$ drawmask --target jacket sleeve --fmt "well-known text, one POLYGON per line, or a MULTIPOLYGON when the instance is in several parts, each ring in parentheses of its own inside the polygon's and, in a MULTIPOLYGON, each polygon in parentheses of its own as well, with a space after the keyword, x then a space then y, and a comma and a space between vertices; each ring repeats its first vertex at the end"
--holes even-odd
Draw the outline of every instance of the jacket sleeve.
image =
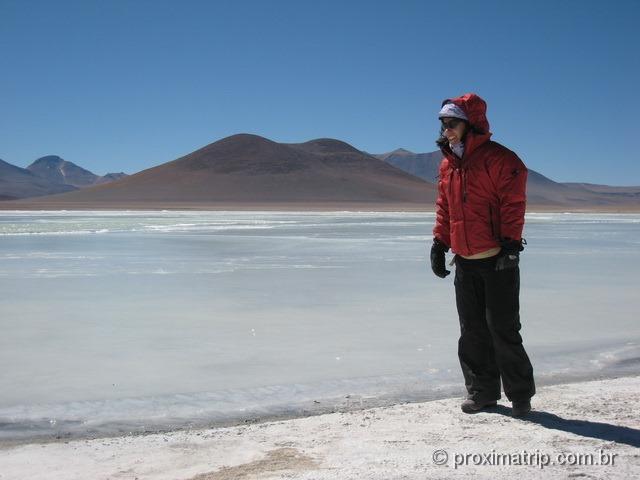
POLYGON ((447 160, 445 157, 440 164, 440 173, 438 183, 438 196, 436 202, 436 216, 435 225, 433 230, 433 234, 440 242, 444 243, 447 247, 451 247, 450 238, 450 225, 448 200, 446 195, 444 181, 444 177, 446 170, 447 160))
POLYGON ((526 201, 526 186, 528 174, 528 170, 519 157, 514 152, 510 152, 499 163, 499 168, 496 185, 498 198, 500 203, 500 237, 520 241, 525 221, 526 201))

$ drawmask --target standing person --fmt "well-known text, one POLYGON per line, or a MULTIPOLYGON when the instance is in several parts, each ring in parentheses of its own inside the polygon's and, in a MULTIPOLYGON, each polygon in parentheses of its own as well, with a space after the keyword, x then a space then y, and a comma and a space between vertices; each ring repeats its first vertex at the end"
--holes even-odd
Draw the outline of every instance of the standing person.
POLYGON ((464 413, 473 413, 496 404, 501 397, 501 378, 506 396, 512 403, 512 416, 524 416, 531 410, 530 399, 535 393, 533 369, 522 342, 519 309, 519 255, 526 241, 521 237, 525 216, 527 168, 515 153, 491 139, 485 101, 473 92, 458 97, 445 100, 439 113, 441 124, 440 138, 436 142, 444 156, 440 165, 433 244, 430 257, 432 270, 438 277, 445 278, 450 272, 445 265, 445 253, 451 248, 454 254, 455 268, 454 285, 461 332, 458 344, 458 355, 468 394, 461 406, 464 413))

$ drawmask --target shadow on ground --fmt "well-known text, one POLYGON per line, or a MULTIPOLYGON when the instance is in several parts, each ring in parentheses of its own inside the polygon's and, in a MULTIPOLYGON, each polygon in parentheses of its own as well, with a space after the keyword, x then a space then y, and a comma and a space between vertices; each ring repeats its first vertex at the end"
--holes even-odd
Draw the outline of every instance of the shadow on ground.
MULTIPOLYGON (((520 420, 538 424, 545 428, 568 432, 582 436, 625 444, 635 447, 640 447, 640 430, 606 423, 581 420, 566 419, 554 414, 548 412, 534 410, 520 420)), ((485 409, 484 412, 511 416, 511 409, 502 405, 497 406, 485 409)))

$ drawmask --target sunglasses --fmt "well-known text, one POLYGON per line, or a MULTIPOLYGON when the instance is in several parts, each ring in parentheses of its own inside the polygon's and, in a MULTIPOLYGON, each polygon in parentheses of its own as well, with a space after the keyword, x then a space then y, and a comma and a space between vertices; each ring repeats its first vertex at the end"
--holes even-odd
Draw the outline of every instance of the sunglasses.
POLYGON ((456 118, 454 118, 447 121, 441 119, 442 127, 445 129, 455 129, 460 123, 464 122, 464 120, 456 118))

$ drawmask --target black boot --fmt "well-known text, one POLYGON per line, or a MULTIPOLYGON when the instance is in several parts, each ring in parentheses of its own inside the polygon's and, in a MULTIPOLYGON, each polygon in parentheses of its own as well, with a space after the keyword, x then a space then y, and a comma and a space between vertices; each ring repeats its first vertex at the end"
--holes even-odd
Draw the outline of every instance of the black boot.
POLYGON ((462 411, 466 413, 476 413, 488 407, 492 407, 497 405, 497 401, 493 400, 494 401, 481 402, 470 399, 465 399, 461 405, 462 411))
POLYGON ((526 400, 522 401, 512 401, 512 417, 522 417, 526 415, 531 411, 531 407, 530 400, 526 400))

